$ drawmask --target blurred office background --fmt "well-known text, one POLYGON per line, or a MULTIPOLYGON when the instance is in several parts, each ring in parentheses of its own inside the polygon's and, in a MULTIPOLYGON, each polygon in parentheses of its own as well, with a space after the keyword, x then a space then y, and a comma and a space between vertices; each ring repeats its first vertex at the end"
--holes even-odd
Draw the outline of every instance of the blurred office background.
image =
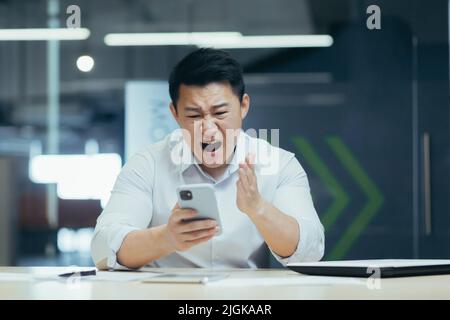
POLYGON ((197 38, 162 36, 163 41, 178 41, 178 44, 158 43, 154 33, 229 32, 201 38, 206 44, 225 47, 244 67, 247 90, 252 100, 252 109, 245 122, 245 128, 280 128, 280 146, 296 153, 308 174, 315 204, 326 230, 326 259, 415 258, 450 258, 449 37, 449 0, 400 0, 396 1, 362 0, 94 0, 0 0, 0 265, 90 265, 89 244, 95 223, 118 171, 126 159, 143 144, 160 139, 175 126, 168 115, 166 81, 171 69, 178 60, 196 47, 197 38), (74 3, 81 9, 81 29, 38 32, 25 28, 66 28, 66 21, 77 9, 66 10, 74 3), (367 29, 367 7, 377 5, 381 10, 381 29, 367 29), (291 35, 288 40, 276 36, 291 35), (149 33, 141 38, 135 33, 149 33), (238 42, 232 37, 245 37, 238 42), (247 36, 265 36, 252 39, 247 36))

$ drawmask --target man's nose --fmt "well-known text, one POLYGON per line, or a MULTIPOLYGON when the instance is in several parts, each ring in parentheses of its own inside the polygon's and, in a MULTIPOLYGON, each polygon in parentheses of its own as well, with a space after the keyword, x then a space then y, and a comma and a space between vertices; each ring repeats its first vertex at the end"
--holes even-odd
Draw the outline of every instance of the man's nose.
POLYGON ((209 140, 217 134, 218 129, 216 125, 213 121, 209 119, 205 119, 203 122, 202 127, 203 125, 203 135, 206 140, 209 140))

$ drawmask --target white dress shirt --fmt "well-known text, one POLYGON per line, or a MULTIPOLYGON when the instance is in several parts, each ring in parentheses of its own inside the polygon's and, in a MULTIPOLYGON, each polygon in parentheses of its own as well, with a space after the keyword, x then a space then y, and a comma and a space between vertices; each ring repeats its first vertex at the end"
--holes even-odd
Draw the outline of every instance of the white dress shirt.
POLYGON ((313 205, 307 176, 294 154, 271 145, 264 140, 251 137, 241 130, 232 160, 222 177, 216 180, 203 171, 198 164, 189 147, 177 132, 168 135, 164 140, 149 146, 136 154, 124 166, 113 188, 110 200, 98 219, 91 245, 91 255, 98 268, 120 268, 116 255, 126 235, 131 231, 154 227, 167 223, 172 209, 177 202, 176 187, 183 184, 202 183, 212 183, 216 193, 222 225, 222 234, 182 252, 176 252, 152 262, 149 266, 160 267, 197 267, 216 268, 237 267, 254 268, 263 266, 267 259, 267 248, 263 238, 248 216, 239 210, 236 204, 236 182, 238 178, 239 163, 243 162, 249 151, 256 154, 255 171, 259 191, 262 197, 283 212, 295 218, 299 225, 300 235, 296 251, 289 257, 283 258, 271 251, 278 261, 284 265, 289 262, 317 261, 322 258, 324 251, 324 230, 313 205))

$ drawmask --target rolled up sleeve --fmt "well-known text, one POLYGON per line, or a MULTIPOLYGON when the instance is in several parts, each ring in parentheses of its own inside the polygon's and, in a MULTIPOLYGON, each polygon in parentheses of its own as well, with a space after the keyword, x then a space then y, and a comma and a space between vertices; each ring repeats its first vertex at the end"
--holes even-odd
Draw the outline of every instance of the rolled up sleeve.
POLYGON ((153 207, 152 204, 152 190, 154 169, 154 165, 151 158, 142 154, 137 153, 123 168, 117 179, 110 197, 109 201, 97 221, 93 237, 91 243, 91 256, 98 269, 120 269, 125 268, 117 262, 117 254, 126 235, 133 231, 147 228, 152 218, 153 207))
POLYGON ((293 217, 298 223, 300 234, 296 250, 290 257, 281 257, 271 250, 271 252, 278 261, 284 265, 294 262, 313 262, 318 261, 323 257, 325 248, 324 241, 324 230, 313 204, 308 181, 306 173, 294 155, 292 155, 280 172, 279 181, 273 200, 273 205, 284 213, 293 217))

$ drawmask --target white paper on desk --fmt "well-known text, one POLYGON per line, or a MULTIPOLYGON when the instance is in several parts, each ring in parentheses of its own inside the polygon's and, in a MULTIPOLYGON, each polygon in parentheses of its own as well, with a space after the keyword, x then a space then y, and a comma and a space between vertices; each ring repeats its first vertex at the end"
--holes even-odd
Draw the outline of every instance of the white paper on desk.
POLYGON ((9 282, 28 281, 32 281, 34 280, 32 275, 25 273, 0 273, 0 282, 9 282))
POLYGON ((225 279, 217 282, 207 283, 207 285, 214 286, 220 286, 229 287, 237 286, 241 287, 254 286, 274 286, 278 285, 283 286, 296 286, 319 285, 326 285, 324 286, 341 284, 352 285, 366 285, 366 279, 365 279, 334 277, 306 276, 302 275, 290 275, 292 276, 276 277, 258 277, 246 278, 238 277, 225 279))
MULTIPOLYGON (((114 271, 110 272, 106 271, 97 271, 97 274, 94 276, 88 276, 78 277, 82 281, 106 281, 117 282, 138 281, 146 279, 160 275, 160 273, 150 272, 120 272, 114 271)), ((67 281, 67 279, 71 279, 71 277, 66 278, 57 276, 59 274, 39 274, 17 273, 0 273, 0 282, 9 282, 32 281, 67 281)), ((74 279, 77 276, 73 276, 74 279)))
POLYGON ((158 276, 162 273, 152 272, 141 272, 119 271, 98 271, 96 275, 94 276, 83 277, 80 279, 87 278, 84 280, 95 281, 109 281, 116 282, 139 281, 158 276))
POLYGON ((0 282, 11 282, 32 281, 56 281, 62 279, 68 279, 66 278, 57 277, 59 276, 56 274, 44 274, 22 273, 0 273, 0 282))

